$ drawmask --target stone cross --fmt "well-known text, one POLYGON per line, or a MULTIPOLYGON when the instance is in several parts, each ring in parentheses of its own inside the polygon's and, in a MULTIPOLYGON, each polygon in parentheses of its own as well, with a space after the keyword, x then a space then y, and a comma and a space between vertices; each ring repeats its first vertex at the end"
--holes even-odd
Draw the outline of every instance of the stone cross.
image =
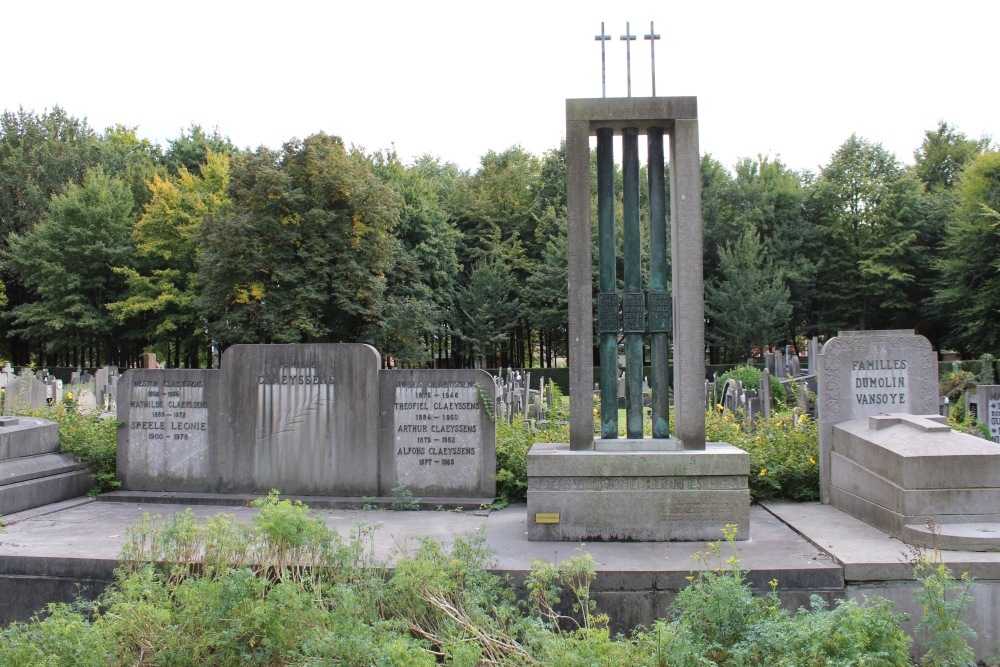
POLYGON ((650 40, 651 48, 651 62, 652 84, 652 96, 656 97, 655 78, 655 41, 660 39, 660 35, 654 33, 654 22, 651 20, 650 27, 650 34, 643 35, 645 40, 650 40))
POLYGON ((627 70, 628 92, 628 97, 631 97, 631 75, 630 52, 630 42, 636 40, 636 35, 632 35, 630 32, 630 25, 627 21, 626 28, 626 34, 619 37, 621 41, 626 41, 627 51, 627 70))
POLYGON ((600 41, 602 50, 602 97, 606 97, 606 77, 605 54, 605 42, 611 39, 611 35, 605 34, 604 22, 602 20, 601 27, 601 34, 595 36, 595 41, 600 41))

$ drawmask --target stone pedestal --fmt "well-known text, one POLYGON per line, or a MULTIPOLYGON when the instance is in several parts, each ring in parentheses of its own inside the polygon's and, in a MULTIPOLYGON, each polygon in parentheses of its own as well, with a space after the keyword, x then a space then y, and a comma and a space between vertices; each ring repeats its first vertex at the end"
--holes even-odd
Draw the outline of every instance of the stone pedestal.
POLYGON ((533 541, 702 541, 719 539, 726 524, 738 524, 737 540, 749 540, 749 454, 726 443, 708 443, 705 450, 672 449, 678 445, 674 439, 653 443, 653 440, 596 440, 594 450, 571 450, 569 444, 537 443, 528 453, 528 540, 533 541))

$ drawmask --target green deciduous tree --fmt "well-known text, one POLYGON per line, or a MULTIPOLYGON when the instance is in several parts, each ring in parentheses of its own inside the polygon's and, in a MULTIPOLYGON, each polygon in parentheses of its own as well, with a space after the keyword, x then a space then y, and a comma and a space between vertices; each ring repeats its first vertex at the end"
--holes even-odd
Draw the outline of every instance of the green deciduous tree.
POLYGON ((914 172, 918 179, 930 190, 952 188, 956 184, 961 173, 967 164, 981 155, 989 148, 991 141, 988 137, 972 140, 942 119, 935 130, 927 130, 920 147, 914 151, 915 166, 914 172))
POLYGON ((229 181, 229 159, 227 155, 210 153, 198 176, 181 167, 177 178, 155 176, 149 186, 151 199, 133 232, 139 259, 134 268, 120 266, 117 270, 127 279, 129 288, 125 299, 107 304, 121 323, 130 318, 140 318, 145 324, 144 336, 170 365, 179 366, 182 359, 187 367, 199 367, 201 359, 211 360, 205 319, 197 306, 202 291, 197 260, 202 248, 202 230, 210 218, 227 215, 232 205, 226 192, 229 181))
POLYGON ((450 336, 456 290, 461 269, 456 254, 463 236, 452 222, 448 209, 448 201, 463 175, 454 164, 441 162, 439 158, 429 155, 420 156, 411 166, 404 166, 393 151, 373 155, 373 169, 400 197, 399 219, 394 231, 399 243, 395 267, 387 276, 386 295, 381 304, 379 317, 365 337, 401 365, 430 365, 434 346, 450 336))
POLYGON ((163 158, 164 162, 173 174, 177 175, 182 168, 194 175, 199 175, 202 166, 207 164, 209 153, 219 154, 231 157, 238 152, 228 137, 221 134, 219 128, 214 128, 210 134, 206 133, 200 125, 192 123, 187 131, 182 130, 180 137, 171 140, 163 158))
POLYGON ((86 173, 82 185, 70 184, 63 193, 52 198, 45 220, 26 233, 12 235, 6 257, 9 266, 37 300, 17 306, 11 314, 12 327, 27 338, 41 343, 46 353, 64 353, 80 364, 85 355, 91 365, 122 360, 122 330, 105 307, 106 303, 120 298, 125 286, 124 281, 111 267, 131 267, 135 252, 130 236, 134 206, 130 190, 124 182, 97 169, 86 173))
POLYGON ((918 257, 923 252, 915 226, 920 210, 920 190, 918 182, 904 170, 894 155, 879 145, 853 135, 833 155, 831 161, 821 172, 813 189, 810 207, 814 222, 818 225, 822 249, 817 268, 818 291, 816 308, 821 327, 830 333, 842 328, 868 329, 912 327, 917 305, 914 289, 918 257))
MULTIPOLYGON (((940 121, 936 129, 927 130, 921 145, 914 153, 915 164, 911 171, 922 183, 924 191, 923 204, 918 226, 922 244, 936 251, 944 242, 949 224, 957 205, 955 187, 965 166, 988 149, 990 141, 985 137, 974 141, 944 121, 940 121)), ((950 304, 944 304, 932 298, 939 284, 937 252, 928 252, 920 258, 920 273, 926 278, 918 282, 925 288, 920 296, 925 324, 922 331, 937 348, 947 337, 951 319, 957 316, 950 304)))
POLYGON ((233 213, 208 220, 204 230, 204 249, 198 260, 205 289, 200 302, 213 336, 224 345, 241 342, 361 341, 365 330, 377 319, 386 284, 386 274, 395 264, 398 242, 393 233, 398 216, 398 199, 393 190, 372 173, 367 158, 358 151, 348 151, 339 138, 321 133, 287 143, 280 153, 264 148, 233 158, 229 194, 233 201, 233 213))
POLYGON ((947 322, 947 343, 962 351, 973 355, 1000 350, 1000 329, 996 326, 1000 318, 1000 174, 1000 153, 989 152, 974 160, 963 172, 956 187, 956 205, 950 217, 943 248, 943 256, 938 264, 941 274, 941 288, 932 299, 932 304, 946 311, 949 315, 947 322))

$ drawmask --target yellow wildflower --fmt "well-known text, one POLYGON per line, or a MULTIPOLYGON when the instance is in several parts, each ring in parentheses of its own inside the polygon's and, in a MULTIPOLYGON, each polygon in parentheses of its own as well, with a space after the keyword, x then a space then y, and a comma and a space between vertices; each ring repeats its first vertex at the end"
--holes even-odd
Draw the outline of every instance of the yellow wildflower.
POLYGON ((760 477, 762 477, 767 475, 767 470, 768 469, 764 468, 760 471, 759 476, 760 477))
POLYGON ((813 457, 809 457, 809 462, 814 465, 816 464, 816 462, 813 457))

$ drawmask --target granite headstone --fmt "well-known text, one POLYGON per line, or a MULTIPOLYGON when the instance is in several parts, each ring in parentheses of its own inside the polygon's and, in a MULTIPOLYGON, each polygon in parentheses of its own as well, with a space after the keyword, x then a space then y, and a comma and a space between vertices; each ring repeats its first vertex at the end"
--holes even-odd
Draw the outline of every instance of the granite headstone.
POLYGON ((829 503, 830 459, 833 425, 880 414, 897 413, 928 415, 937 414, 938 390, 937 359, 929 341, 912 330, 889 330, 885 331, 844 331, 825 343, 819 356, 818 408, 821 500, 829 503))

